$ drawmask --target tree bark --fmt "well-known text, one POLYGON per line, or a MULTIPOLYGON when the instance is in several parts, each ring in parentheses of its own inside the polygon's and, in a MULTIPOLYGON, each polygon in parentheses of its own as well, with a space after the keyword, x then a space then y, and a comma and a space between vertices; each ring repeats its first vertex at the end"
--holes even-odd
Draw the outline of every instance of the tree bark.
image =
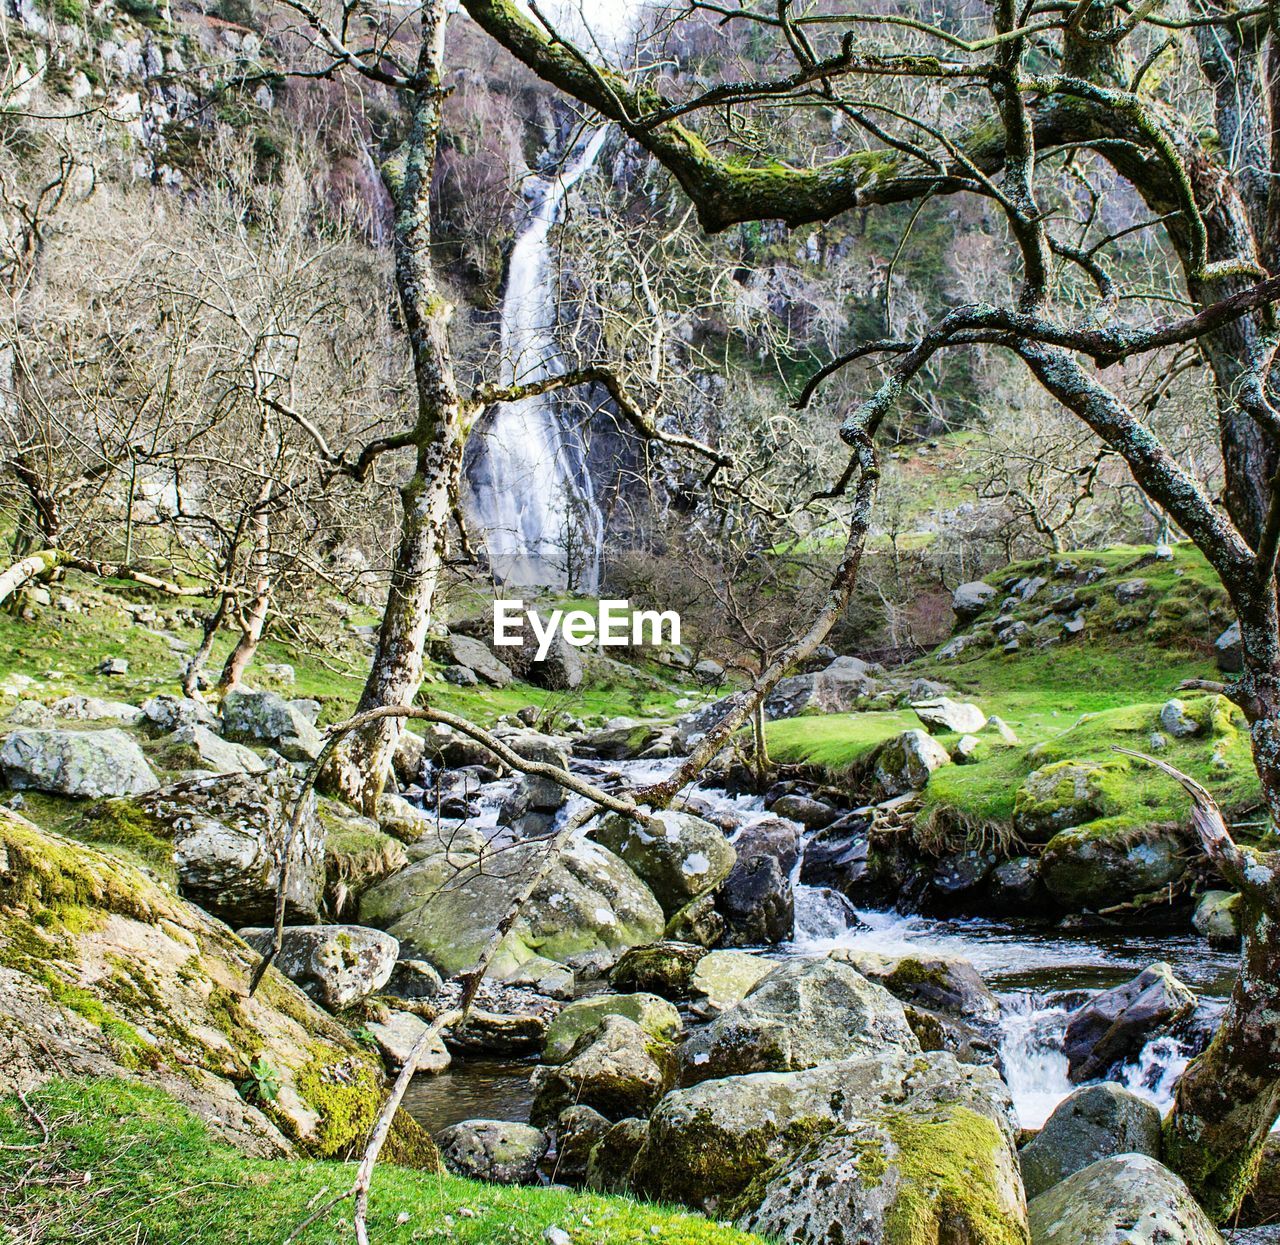
MULTIPOLYGON (((400 490, 401 526, 388 594, 372 666, 356 712, 412 702, 421 688, 423 653, 444 555, 461 461, 462 415, 447 334, 452 308, 437 289, 431 259, 430 192, 440 124, 445 10, 444 0, 431 0, 423 6, 421 40, 414 91, 411 131, 404 149, 403 168, 389 167, 386 172, 397 204, 394 230, 395 280, 411 353, 417 393, 417 414, 412 439, 415 452, 414 474, 400 490)), ((386 778, 403 723, 388 716, 351 735, 335 753, 323 777, 324 788, 372 815, 386 778)))

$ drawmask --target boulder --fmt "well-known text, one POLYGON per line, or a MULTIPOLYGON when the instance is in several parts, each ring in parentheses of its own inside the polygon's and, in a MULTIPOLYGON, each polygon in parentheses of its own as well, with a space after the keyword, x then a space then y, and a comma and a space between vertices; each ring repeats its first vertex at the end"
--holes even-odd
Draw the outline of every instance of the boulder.
MULTIPOLYGON (((384 1019, 367 1021, 364 1028, 377 1047, 390 1071, 394 1073, 404 1067, 417 1044, 429 1030, 429 1025, 418 1016, 409 1012, 393 1010, 384 1019)), ((440 1034, 436 1034, 430 1041, 425 1051, 419 1055, 416 1065, 417 1074, 429 1075, 443 1072, 451 1064, 451 1056, 440 1034)))
POLYGON ((1051 1187, 1029 1203, 1028 1216, 1033 1245, 1224 1245, 1224 1239, 1192 1197, 1184 1182, 1153 1158, 1143 1154, 1119 1154, 1095 1162, 1051 1187))
POLYGON ((561 1112, 556 1123, 556 1152, 552 1179, 560 1184, 579 1185, 587 1180, 589 1159, 592 1151, 614 1126, 609 1120, 593 1108, 581 1105, 568 1107, 561 1112))
POLYGON ((406 726, 398 735, 393 758, 393 771, 396 779, 402 787, 408 787, 418 783, 423 776, 426 746, 423 736, 406 726))
POLYGON ((404 959, 396 962, 388 979, 380 991, 384 994, 410 1003, 434 997, 439 994, 443 983, 438 973, 429 963, 420 960, 404 959))
POLYGON ((707 892, 696 898, 669 918, 664 929, 664 939, 698 944, 709 949, 719 945, 724 941, 726 930, 726 919, 717 909, 717 902, 723 891, 723 887, 715 892, 707 892))
POLYGON ((932 772, 952 762, 944 746, 923 730, 910 730, 888 741, 876 752, 874 772, 876 779, 886 796, 895 796, 924 788, 932 772))
POLYGON ((1022 856, 1000 862, 992 871, 988 878, 987 901, 992 910, 998 913, 1031 916, 1043 916, 1044 897, 1038 857, 1022 856))
POLYGON ((441 676, 445 682, 462 687, 478 686, 480 681, 476 673, 468 667, 452 663, 444 666, 441 670, 441 676))
POLYGON ((1241 895, 1237 892, 1210 890, 1202 895, 1198 901, 1192 917, 1193 927, 1213 945, 1226 949, 1238 947, 1242 934, 1240 921, 1241 895))
POLYGON ((745 827, 733 843, 736 859, 733 867, 716 894, 715 906, 724 919, 726 943, 739 946, 781 942, 791 938, 794 927, 794 896, 791 875, 800 853, 800 834, 796 825, 776 818, 769 818, 745 827))
POLYGON ((696 662, 691 669, 695 678, 705 686, 716 687, 723 683, 726 673, 724 667, 718 662, 710 658, 703 658, 696 662))
POLYGON ((1187 713, 1187 707, 1182 700, 1173 697, 1162 706, 1159 715, 1160 725, 1164 732, 1176 739, 1188 738, 1201 732, 1202 724, 1187 713))
MULTIPOLYGON (((517 678, 539 687, 554 691, 568 691, 580 686, 583 676, 583 663, 578 649, 568 643, 558 628, 554 634, 547 653, 540 661, 537 656, 538 642, 532 626, 523 626, 519 644, 501 647, 501 658, 517 678)), ((549 617, 543 616, 542 624, 550 623, 549 617)))
POLYGON ((797 1072, 756 1074, 708 1081, 666 1095, 651 1116, 647 1139, 631 1173, 634 1190, 643 1196, 705 1208, 776 1240, 824 1245, 830 1241, 939 1241, 1024 1242, 1022 1189, 1018 1178, 1008 1093, 993 1070, 961 1065, 950 1054, 886 1050, 797 1072), (912 1210, 930 1222, 953 1215, 953 1231, 895 1237, 886 1232, 885 1220, 914 1224, 912 1210), (857 1233, 842 1237, 841 1224, 857 1233))
POLYGON ((1161 1115, 1153 1105, 1114 1083, 1105 1083, 1079 1088, 1058 1105, 1039 1132, 1019 1153, 1024 1185, 1028 1198, 1034 1198, 1059 1182, 1095 1162, 1113 1155, 1131 1153, 1159 1157, 1161 1141, 1161 1115))
POLYGON ((1118 584, 1114 591, 1115 600, 1122 605, 1131 604, 1150 595, 1150 586, 1149 581, 1139 578, 1122 581, 1118 584))
POLYGON ((413 844, 436 833, 438 826, 437 819, 431 814, 397 794, 385 792, 378 799, 376 808, 378 828, 384 833, 404 844, 413 844))
POLYGON ((827 960, 784 962, 755 983, 742 1001, 690 1035, 681 1049, 681 1081, 687 1085, 715 1078, 761 1072, 794 1071, 891 1047, 911 1052, 920 1049, 899 1001, 845 963, 827 960))
POLYGON ((1131 981, 1099 994, 1068 1016, 1064 1044, 1071 1080, 1078 1082, 1100 1077, 1117 1064, 1137 1054, 1151 1037, 1190 1015, 1196 1007, 1196 995, 1177 978, 1168 963, 1158 962, 1150 966, 1131 981))
POLYGON ((722 719, 733 708, 736 701, 736 697, 726 697, 684 714, 676 719, 674 741, 676 748, 682 753, 686 752, 722 719))
POLYGON ((720 828, 689 814, 660 809, 644 825, 619 813, 608 816, 591 832, 591 837, 621 858, 656 897, 666 915, 671 916, 694 898, 715 886, 727 876, 734 865, 736 855, 720 828))
POLYGON ((574 754, 583 757, 614 761, 635 759, 659 737, 660 728, 649 722, 644 722, 628 717, 617 717, 608 721, 602 728, 587 733, 574 742, 574 754))
POLYGON ((151 791, 160 784, 137 743, 119 729, 80 731, 49 729, 20 729, 10 732, 0 747, 0 769, 9 788, 78 797, 131 796, 151 791))
POLYGON ((1229 673, 1239 673, 1242 668, 1241 628, 1238 622, 1234 622, 1218 636, 1214 644, 1215 656, 1219 669, 1229 673))
POLYGON ((675 1043, 682 1033, 683 1023, 677 1010, 671 1003, 655 995, 640 993, 636 994, 601 994, 578 1000, 565 1007, 549 1025, 544 1039, 543 1058, 546 1063, 552 1064, 565 1061, 583 1034, 596 1032, 608 1016, 619 1015, 632 1020, 653 1038, 668 1043, 675 1043))
POLYGON ((228 693, 221 705, 223 733, 227 738, 238 742, 262 744, 271 747, 289 760, 312 761, 318 756, 323 745, 323 739, 311 720, 296 706, 274 692, 237 689, 228 693))
POLYGON ((996 1021, 1000 1015, 999 1001, 969 961, 935 952, 922 952, 917 955, 890 956, 852 947, 836 949, 830 957, 851 965, 861 974, 881 986, 897 999, 951 1016, 972 1021, 996 1021))
MULTIPOLYGON (((399 954, 399 946, 395 939, 380 931, 352 925, 286 926, 280 951, 274 965, 328 1011, 341 1010, 379 991, 389 980, 399 954)), ((240 936, 259 954, 265 955, 273 942, 273 930, 268 928, 247 928, 239 931, 240 936)))
MULTIPOLYGON (((596 1191, 628 1195, 631 1189, 631 1175, 637 1158, 643 1149, 648 1137, 648 1121, 640 1118, 626 1118, 612 1125, 596 1145, 592 1147, 588 1159, 586 1175, 586 1185, 596 1191)), ((552 1245, 566 1245, 563 1241, 552 1245)))
POLYGON ((628 993, 652 993, 670 1001, 689 999, 693 989, 692 982, 698 963, 710 953, 702 945, 670 940, 630 948, 620 956, 609 975, 610 985, 617 991, 628 993))
POLYGON ((492 1120, 467 1120, 442 1129, 435 1139, 445 1166, 456 1175, 497 1184, 513 1185, 538 1183, 538 1166, 550 1146, 546 1133, 527 1124, 492 1120))
POLYGON ((48 707, 54 718, 63 720, 88 721, 114 721, 126 725, 138 725, 145 719, 141 709, 126 702, 105 700, 100 698, 81 694, 74 694, 54 700, 48 707))
POLYGON ((756 983, 772 969, 774 963, 762 956, 736 950, 715 950, 707 953, 699 959, 689 980, 689 991, 699 1010, 705 1013, 714 1014, 733 1006, 742 1000, 756 983))
POLYGON ((953 592, 951 605, 958 624, 965 625, 982 613, 998 594, 997 589, 991 585, 980 581, 975 581, 959 585, 953 592))
MULTIPOLYGON (((457 833, 416 843, 410 867, 370 888, 361 899, 360 922, 385 929, 399 939, 407 955, 427 960, 447 977, 473 967, 498 922, 506 915, 528 876, 540 867, 548 844, 521 843, 495 854, 485 854, 483 843, 457 833)), ((501 979, 517 972, 521 963, 539 955, 577 969, 598 972, 629 947, 652 942, 663 932, 663 912, 653 895, 616 855, 598 843, 582 839, 571 841, 526 903, 491 967, 491 974, 501 979)))
POLYGON ((217 774, 264 772, 268 767, 267 763, 248 747, 223 739, 205 725, 180 725, 163 740, 163 761, 169 769, 207 770, 217 774))
MULTIPOLYGON (((6 943, 0 973, 0 1061, 8 1088, 28 1091, 52 1077, 123 1077, 163 1088, 208 1123, 215 1135, 249 1153, 265 1157, 307 1153, 328 1158, 362 1148, 385 1092, 382 1065, 284 975, 270 968, 254 995, 247 989, 260 957, 224 925, 124 861, 40 829, 0 809, 0 940, 6 943), (270 1083, 270 1099, 257 1087, 270 1083)), ((392 1138, 416 1138, 420 1161, 433 1162, 434 1146, 413 1122, 400 1115, 392 1138)), ((401 1162, 410 1158, 397 1141, 391 1148, 401 1162)))
POLYGON ((967 702, 958 702, 944 696, 927 700, 912 702, 911 707, 931 735, 947 732, 969 734, 982 730, 988 720, 987 716, 977 705, 967 702))
POLYGON ((1080 826, 1101 816, 1105 810, 1104 782, 1116 771, 1116 766, 1086 761, 1065 760, 1041 767, 1028 774, 1016 792, 1014 803, 1014 827, 1026 842, 1046 843, 1062 830, 1080 826))
POLYGON ((1106 818, 1057 834, 1050 840, 1041 857, 1041 875, 1048 892, 1068 912, 1104 909, 1161 891, 1182 879, 1187 869, 1187 833, 1183 827, 1167 825, 1137 825, 1123 818, 1106 818))
MULTIPOLYGON (((286 770, 273 770, 260 775, 232 774, 184 781, 134 799, 132 808, 156 825, 158 834, 172 839, 180 893, 235 928, 266 925, 273 922, 279 878, 279 861, 290 832, 290 823, 299 793, 299 785, 286 770)), ((315 796, 308 791, 289 873, 286 911, 289 921, 308 923, 319 920, 325 884, 325 831, 316 813, 315 796)))
POLYGON ((874 695, 879 689, 879 684, 869 672, 867 664, 854 657, 838 657, 824 669, 816 673, 796 675, 780 680, 765 701, 765 715, 772 720, 793 717, 805 711, 823 713, 845 713, 856 709, 866 697, 874 695))
POLYGON ((563 1063, 536 1067, 529 1081, 535 1093, 530 1118, 534 1124, 551 1123, 567 1106, 588 1105, 611 1120, 648 1114, 675 1082, 676 1060, 673 1046, 650 1035, 635 1022, 621 1015, 606 1016, 598 1026, 580 1036, 563 1063))
POLYGON ((357 813, 349 805, 320 797, 316 802, 316 812, 324 831, 325 879, 325 902, 331 915, 338 916, 355 907, 364 891, 374 883, 404 868, 409 863, 405 847, 380 830, 376 822, 357 813))
POLYGON ((513 673, 510 667, 493 654, 490 648, 480 640, 464 635, 451 633, 432 646, 434 655, 448 664, 456 665, 470 670, 482 680, 492 686, 500 688, 506 687, 512 681, 513 673))
POLYGON ((797 822, 809 829, 822 829, 834 822, 839 815, 836 809, 827 802, 796 793, 789 793, 776 798, 769 807, 771 812, 777 816, 797 822))

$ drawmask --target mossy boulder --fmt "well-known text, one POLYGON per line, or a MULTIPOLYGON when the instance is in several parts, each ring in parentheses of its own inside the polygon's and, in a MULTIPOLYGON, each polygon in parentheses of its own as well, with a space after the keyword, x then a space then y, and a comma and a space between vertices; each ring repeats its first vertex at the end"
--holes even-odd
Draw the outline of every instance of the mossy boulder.
POLYGON ((689 998, 692 992, 692 981, 699 962, 710 953, 701 944, 671 940, 664 940, 629 949, 618 959, 609 976, 610 984, 620 992, 653 993, 665 999, 677 1001, 689 998))
POLYGON ((294 702, 288 701, 275 692, 238 689, 228 693, 221 705, 222 730, 226 738, 237 742, 269 746, 289 760, 312 761, 318 756, 323 746, 323 739, 310 717, 294 702))
POLYGON ((1211 890, 1204 893, 1197 902, 1192 919, 1194 928, 1213 945, 1226 949, 1238 947, 1242 936, 1241 923, 1241 895, 1237 892, 1211 890))
POLYGON ((937 953, 891 956, 854 948, 842 948, 832 952, 832 957, 850 964, 863 975, 884 988, 897 999, 954 1017, 972 1021, 995 1021, 1000 1015, 999 1001, 970 962, 961 958, 937 953))
POLYGON ((138 744, 121 729, 100 730, 18 729, 10 732, 0 746, 0 773, 10 788, 86 798, 138 795, 155 789, 160 783, 138 744))
POLYGON ((1128 1245, 1224 1245, 1224 1239, 1194 1199, 1182 1180, 1152 1157, 1140 1154, 1119 1154, 1090 1164, 1032 1200, 1027 1211, 1034 1245, 1110 1245, 1123 1240, 1128 1245))
POLYGON ((376 821, 362 816, 349 807, 337 801, 319 798, 315 807, 324 833, 325 881, 325 904, 331 915, 340 916, 355 909, 361 896, 371 885, 405 868, 410 862, 404 846, 381 829, 376 821))
POLYGON ((945 747, 925 731, 917 729, 904 732, 890 740, 880 748, 875 757, 874 776, 885 796, 893 797, 924 788, 933 772, 952 761, 945 747))
MULTIPOLYGON (((0 1058, 10 1082, 26 1089, 54 1074, 78 1076, 130 1075, 165 1089, 208 1122, 217 1135, 254 1154, 273 1155, 301 1150, 324 1157, 348 1154, 362 1146, 386 1089, 380 1063, 287 978, 271 968, 252 997, 247 986, 260 958, 224 925, 121 860, 46 831, 0 809, 0 1058)), ((434 1148, 406 1118, 397 1128, 425 1163, 434 1164, 434 1148)))
POLYGON ((643 823, 619 814, 608 816, 591 833, 591 837, 619 856, 650 889, 669 918, 693 899, 714 887, 728 876, 737 857, 734 849, 718 827, 694 815, 662 810, 643 823))
POLYGON ((622 1015, 606 1016, 599 1025, 581 1035, 562 1063, 537 1067, 530 1079, 535 1093, 529 1120, 535 1124, 552 1123, 567 1106, 588 1105, 611 1120, 647 1115, 676 1080, 676 1055, 671 1043, 652 1036, 638 1024, 622 1015))
MULTIPOLYGON (((462 836, 457 844, 422 841, 413 847, 414 862, 406 869, 368 889, 360 903, 360 923, 385 929, 400 940, 406 955, 427 960, 447 977, 473 967, 499 921, 506 915, 529 875, 541 866, 547 844, 522 843, 500 853, 485 853, 483 846, 462 836)), ((568 844, 522 910, 490 967, 493 977, 511 977, 523 963, 539 955, 589 974, 605 970, 629 947, 654 941, 663 932, 663 913, 652 894, 615 854, 592 840, 580 839, 568 844)))
POLYGON ((889 1047, 915 1052, 919 1047, 900 1002, 847 964, 828 959, 813 961, 792 961, 779 965, 754 984, 743 1000, 688 1037, 681 1050, 681 1081, 687 1085, 711 1079, 768 1071, 793 1071, 889 1047))
POLYGON ((477 1119, 463 1121, 440 1130, 436 1138, 446 1168, 457 1175, 499 1184, 530 1184, 538 1181, 538 1165, 550 1146, 545 1133, 528 1125, 515 1122, 477 1119))
POLYGON ((1105 1083, 1077 1089, 1057 1106, 1037 1135, 1020 1151, 1020 1161, 1026 1195, 1032 1199, 1074 1173, 1103 1158, 1118 1154, 1133 1153, 1159 1157, 1161 1140, 1161 1117, 1157 1108, 1115 1083, 1105 1083))
POLYGON ((1059 832, 1098 819, 1106 810, 1106 781, 1122 767, 1088 761, 1067 760, 1044 766, 1029 773, 1017 791, 1014 804, 1014 827, 1026 842, 1046 843, 1059 832))
POLYGON ((677 1042, 684 1027, 679 1012, 670 1002, 652 994, 638 993, 634 994, 601 994, 573 1002, 563 1009, 550 1024, 544 1039, 543 1058, 548 1063, 564 1062, 583 1034, 596 1032, 607 1016, 620 1015, 634 1021, 651 1037, 669 1043, 677 1042))
MULTIPOLYGON (((395 939, 381 931, 352 925, 287 926, 282 933, 282 945, 275 962, 276 967, 320 1005, 330 1011, 338 1011, 351 1006, 381 989, 389 979, 398 957, 399 945, 395 939)), ((269 928, 239 930, 246 943, 261 955, 270 951, 275 931, 269 928)))
POLYGON ((1180 881, 1188 868, 1186 830, 1179 826, 1138 824, 1128 817, 1105 818, 1059 833, 1050 840, 1041 856, 1041 881, 1055 901, 1069 912, 1106 909, 1157 893, 1180 881))
POLYGON ((642 1151, 648 1138, 649 1124, 647 1120, 633 1117, 623 1119, 611 1125, 605 1134, 591 1149, 588 1157, 585 1177, 587 1186, 593 1190, 613 1194, 626 1194, 631 1186, 631 1179, 637 1157, 642 1151))

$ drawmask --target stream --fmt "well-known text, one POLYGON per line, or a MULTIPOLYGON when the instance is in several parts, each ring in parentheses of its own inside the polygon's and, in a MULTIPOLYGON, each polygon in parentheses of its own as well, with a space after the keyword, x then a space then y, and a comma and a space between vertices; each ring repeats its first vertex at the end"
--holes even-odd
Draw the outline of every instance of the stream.
MULTIPOLYGON (((1163 935, 1114 929, 1071 930, 975 918, 944 919, 868 909, 856 910, 831 902, 826 892, 800 884, 796 867, 796 925, 791 942, 759 950, 770 957, 820 957, 840 946, 889 955, 939 953, 969 960, 1000 999, 999 1060, 1022 1127, 1038 1128, 1061 1100, 1078 1087, 1069 1081, 1063 1045, 1067 1014, 1091 995, 1130 979, 1154 961, 1164 960, 1201 997, 1196 1026, 1212 1026, 1229 993, 1238 964, 1237 952, 1216 950, 1194 934, 1163 935)), ((456 1060, 447 1074, 419 1079, 405 1105, 431 1131, 466 1118, 527 1119, 531 1096, 526 1080, 533 1063, 456 1060)), ((1172 1037, 1154 1038, 1122 1072, 1122 1084, 1164 1110, 1171 1106, 1173 1089, 1191 1053, 1172 1037)), ((680 762, 675 758, 659 761, 602 763, 574 761, 574 769, 593 781, 639 785, 667 776, 680 762)), ((774 814, 765 810, 760 797, 736 796, 697 784, 686 790, 747 825, 774 814)), ((468 823, 495 834, 497 806, 512 784, 496 783, 482 792, 482 814, 468 823)), ((559 815, 565 818, 582 805, 577 797, 559 815)))

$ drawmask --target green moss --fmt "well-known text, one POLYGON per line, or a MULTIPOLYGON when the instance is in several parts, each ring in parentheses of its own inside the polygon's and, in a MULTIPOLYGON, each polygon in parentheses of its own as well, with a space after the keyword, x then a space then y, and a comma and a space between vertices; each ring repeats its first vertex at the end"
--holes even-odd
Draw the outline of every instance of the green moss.
POLYGON ((381 1067, 365 1052, 336 1057, 329 1051, 318 1052, 315 1059, 296 1074, 296 1087, 303 1100, 321 1116, 321 1122, 316 1135, 305 1142, 309 1151, 322 1158, 346 1155, 366 1139, 374 1123, 383 1094, 381 1067))
MULTIPOLYGON (((129 1237, 158 1245, 261 1245, 280 1241, 328 1199, 352 1185, 353 1168, 332 1162, 250 1160, 212 1138, 206 1126, 166 1095, 147 1086, 116 1080, 53 1080, 28 1098, 51 1129, 50 1149, 63 1173, 92 1173, 92 1180, 22 1181, 18 1177, 31 1165, 33 1150, 0 1149, 0 1184, 10 1191, 5 1217, 20 1224, 37 1215, 47 1239, 117 1240, 124 1224, 129 1237)), ((619 1198, 574 1193, 564 1188, 489 1186, 427 1170, 408 1170, 391 1160, 395 1133, 374 1176, 369 1209, 369 1233, 381 1245, 409 1245, 439 1239, 462 1245, 545 1245, 546 1230, 555 1225, 587 1245, 761 1245, 758 1237, 712 1223, 697 1215, 619 1198)), ((29 1147, 42 1141, 29 1111, 14 1097, 0 1098, 0 1145, 29 1147)), ((350 1238, 350 1203, 339 1203, 297 1237, 298 1245, 327 1245, 350 1238)))
POLYGON ((892 1113, 884 1121, 898 1152, 895 1161, 901 1175, 897 1198, 885 1216, 885 1245, 930 1245, 944 1238, 980 1241, 985 1245, 1028 1245, 1027 1226, 1004 1209, 997 1182, 997 1159, 1006 1143, 995 1123, 959 1105, 935 1119, 926 1120, 912 1114, 892 1113))
POLYGON ((173 847, 161 822, 148 814, 135 802, 126 798, 98 800, 86 810, 80 818, 64 825, 64 832, 79 841, 110 849, 118 849, 121 857, 144 866, 171 885, 176 885, 176 873, 173 862, 173 847))

